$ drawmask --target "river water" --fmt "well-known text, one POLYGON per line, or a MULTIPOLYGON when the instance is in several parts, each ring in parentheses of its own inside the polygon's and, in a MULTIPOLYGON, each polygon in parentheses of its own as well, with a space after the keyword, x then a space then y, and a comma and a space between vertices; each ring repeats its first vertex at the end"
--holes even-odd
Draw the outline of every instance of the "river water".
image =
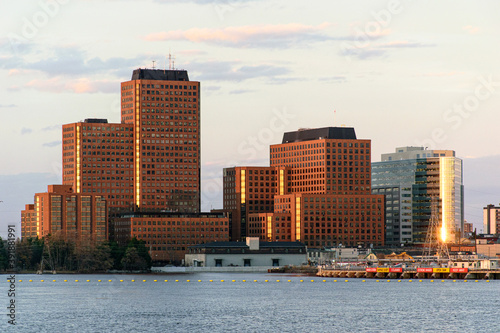
MULTIPOLYGON (((500 332, 500 281, 470 281, 412 280, 385 280, 337 279, 275 274, 198 273, 194 274, 168 275, 16 275, 15 292, 16 327, 8 324, 8 317, 4 315, 0 327, 0 332, 366 332, 500 332)), ((9 304, 7 276, 2 274, 0 303, 6 315, 9 304)))

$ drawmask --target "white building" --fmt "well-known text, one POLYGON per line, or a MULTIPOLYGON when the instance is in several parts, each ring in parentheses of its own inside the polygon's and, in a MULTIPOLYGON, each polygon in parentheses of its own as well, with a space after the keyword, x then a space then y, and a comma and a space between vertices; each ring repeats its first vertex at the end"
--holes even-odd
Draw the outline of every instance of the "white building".
POLYGON ((198 245, 189 247, 188 252, 185 256, 185 260, 186 266, 203 267, 252 267, 257 266, 272 267, 276 267, 307 264, 307 249, 304 244, 297 242, 259 242, 258 237, 247 237, 246 242, 216 242, 198 245))

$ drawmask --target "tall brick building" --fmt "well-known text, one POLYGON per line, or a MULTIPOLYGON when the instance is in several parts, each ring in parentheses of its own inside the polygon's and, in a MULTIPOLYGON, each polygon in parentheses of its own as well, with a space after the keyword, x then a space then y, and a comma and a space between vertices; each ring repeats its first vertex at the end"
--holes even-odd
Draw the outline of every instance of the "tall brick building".
POLYGON ((190 81, 186 70, 160 70, 138 69, 133 71, 132 80, 121 83, 122 111, 120 124, 110 124, 104 119, 88 119, 83 122, 63 125, 63 183, 73 186, 77 193, 102 193, 108 199, 110 208, 120 211, 129 211, 134 208, 143 211, 153 211, 162 210, 176 212, 196 213, 200 211, 200 82, 190 81))
POLYGON ((258 171, 250 167, 229 168, 224 170, 224 209, 232 213, 232 240, 240 239, 249 236, 256 236, 268 241, 301 241, 310 247, 326 247, 337 246, 341 244, 350 246, 375 244, 381 246, 384 242, 384 204, 383 195, 371 195, 371 140, 358 140, 353 128, 330 128, 306 129, 284 134, 282 143, 270 147, 271 167, 258 169, 268 172, 275 177, 270 179, 269 185, 262 185, 258 175, 258 184, 252 183, 247 170, 258 171), (272 211, 266 201, 271 198, 273 202, 272 211), (253 194, 254 202, 250 203, 246 197, 253 194), (262 198, 265 206, 260 205, 262 198))

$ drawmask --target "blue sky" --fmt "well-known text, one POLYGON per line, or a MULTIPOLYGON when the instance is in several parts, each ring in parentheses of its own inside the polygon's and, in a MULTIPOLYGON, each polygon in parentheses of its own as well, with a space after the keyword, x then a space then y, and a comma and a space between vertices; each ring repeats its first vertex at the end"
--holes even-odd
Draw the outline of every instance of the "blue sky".
POLYGON ((268 145, 280 142, 283 132, 305 127, 354 126, 359 138, 372 140, 372 161, 379 161, 381 153, 393 152, 396 146, 421 145, 437 149, 453 149, 464 161, 464 183, 466 187, 466 219, 482 228, 482 206, 500 201, 495 167, 500 160, 497 142, 500 137, 497 127, 500 102, 499 37, 499 1, 322 1, 144 0, 43 0, 39 1, 5 1, 0 4, 0 12, 7 13, 0 22, 0 111, 2 148, 0 166, 0 228, 9 223, 17 223, 24 203, 32 203, 34 193, 46 191, 46 180, 61 181, 61 125, 94 117, 106 118, 111 122, 119 122, 119 83, 130 79, 132 70, 141 67, 168 67, 166 57, 170 52, 175 59, 175 67, 188 70, 191 79, 202 82, 202 202, 204 210, 221 207, 221 176, 223 167, 238 165, 268 165, 268 145), (16 186, 25 174, 27 184, 16 186))

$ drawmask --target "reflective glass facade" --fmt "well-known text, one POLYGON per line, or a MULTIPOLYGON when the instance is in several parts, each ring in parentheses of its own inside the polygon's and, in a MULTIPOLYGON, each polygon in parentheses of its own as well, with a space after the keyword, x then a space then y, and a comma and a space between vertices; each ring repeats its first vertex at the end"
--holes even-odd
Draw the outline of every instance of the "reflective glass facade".
POLYGON ((429 151, 419 147, 408 147, 403 151, 397 149, 395 154, 383 154, 383 162, 376 162, 372 164, 372 193, 386 195, 386 244, 391 245, 406 243, 414 243, 421 244, 425 242, 431 218, 433 201, 437 204, 440 223, 446 226, 449 241, 453 241, 463 230, 463 193, 462 160, 454 156, 454 151, 429 151), (407 158, 415 156, 427 156, 424 158, 407 158))

